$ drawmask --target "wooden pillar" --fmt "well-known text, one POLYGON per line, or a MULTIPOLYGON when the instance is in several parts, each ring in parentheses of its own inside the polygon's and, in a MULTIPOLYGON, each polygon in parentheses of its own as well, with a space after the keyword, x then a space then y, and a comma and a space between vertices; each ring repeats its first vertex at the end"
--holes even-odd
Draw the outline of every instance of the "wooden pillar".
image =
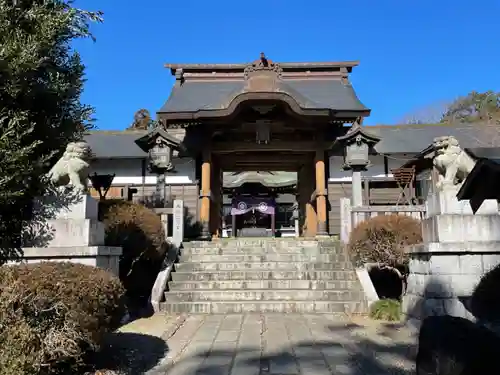
POLYGON ((313 203, 310 198, 306 204, 306 221, 305 225, 306 225, 304 232, 305 233, 305 237, 312 237, 316 236, 317 230, 317 220, 316 211, 314 207, 313 203))
POLYGON ((320 235, 323 236, 328 235, 327 226, 327 201, 326 203, 327 195, 326 183, 325 164, 325 151, 322 149, 316 151, 315 164, 315 174, 316 188, 315 192, 316 200, 317 226, 317 231, 316 235, 320 235))
POLYGON ((210 231, 213 237, 218 238, 222 236, 221 231, 221 223, 222 199, 222 180, 220 164, 216 157, 212 157, 211 162, 211 187, 211 198, 212 200, 210 206, 210 231))
POLYGON ((210 227, 210 210, 211 188, 211 153, 209 149, 204 149, 202 156, 201 179, 200 199, 201 199, 200 211, 201 233, 201 239, 206 240, 211 240, 210 227))

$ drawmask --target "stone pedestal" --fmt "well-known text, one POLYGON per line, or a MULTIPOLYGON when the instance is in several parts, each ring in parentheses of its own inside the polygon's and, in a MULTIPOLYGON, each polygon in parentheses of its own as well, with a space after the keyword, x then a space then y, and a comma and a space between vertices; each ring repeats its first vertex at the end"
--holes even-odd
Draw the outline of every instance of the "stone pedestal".
POLYGON ((104 268, 117 275, 119 270, 119 258, 122 253, 122 247, 114 247, 104 246, 105 227, 103 223, 98 220, 98 201, 87 194, 81 194, 69 199, 64 198, 64 204, 60 197, 52 196, 37 200, 34 205, 44 210, 51 218, 32 225, 32 231, 29 242, 23 249, 23 262, 34 263, 42 261, 69 261, 104 268))
POLYGON ((407 249, 410 255, 408 285, 406 294, 403 298, 403 312, 409 320, 417 325, 426 317, 432 315, 450 315, 475 320, 468 308, 468 303, 473 291, 483 274, 500 263, 500 218, 497 200, 486 200, 474 216, 468 201, 457 201, 455 189, 449 189, 429 195, 426 205, 426 217, 422 222, 423 244, 411 246, 407 249))

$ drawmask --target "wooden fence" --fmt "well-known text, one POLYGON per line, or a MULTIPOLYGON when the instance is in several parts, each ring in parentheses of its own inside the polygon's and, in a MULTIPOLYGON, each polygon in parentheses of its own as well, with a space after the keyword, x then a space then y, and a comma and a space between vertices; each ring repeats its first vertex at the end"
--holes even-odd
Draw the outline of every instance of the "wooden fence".
POLYGON ((340 198, 341 229, 340 238, 343 243, 348 243, 350 234, 352 229, 361 222, 373 217, 380 215, 394 214, 411 216, 419 220, 423 220, 425 213, 425 205, 399 206, 359 206, 353 207, 349 198, 340 198))

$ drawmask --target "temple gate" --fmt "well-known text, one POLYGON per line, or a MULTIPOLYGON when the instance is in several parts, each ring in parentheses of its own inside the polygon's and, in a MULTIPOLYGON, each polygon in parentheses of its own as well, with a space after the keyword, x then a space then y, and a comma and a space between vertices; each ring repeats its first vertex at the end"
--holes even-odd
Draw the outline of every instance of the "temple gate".
POLYGON ((327 235, 328 202, 327 197, 328 157, 333 153, 342 154, 343 150, 336 143, 337 137, 344 135, 348 128, 344 126, 369 115, 370 111, 358 100, 347 76, 358 62, 318 63, 274 63, 263 55, 251 64, 167 64, 176 80, 171 96, 157 114, 167 132, 185 131, 182 153, 196 160, 200 194, 199 217, 202 239, 209 239, 220 236, 222 231, 223 172, 260 171, 285 171, 297 173, 297 197, 301 236, 308 237, 327 235))

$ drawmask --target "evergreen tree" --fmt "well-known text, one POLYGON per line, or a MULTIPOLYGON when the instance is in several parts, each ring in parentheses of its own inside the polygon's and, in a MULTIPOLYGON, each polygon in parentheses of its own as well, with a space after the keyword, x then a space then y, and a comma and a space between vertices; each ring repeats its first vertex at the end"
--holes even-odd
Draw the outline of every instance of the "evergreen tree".
POLYGON ((10 257, 20 254, 21 240, 20 236, 23 221, 30 217, 32 198, 42 195, 47 186, 44 177, 52 164, 61 154, 68 142, 79 139, 91 125, 92 108, 80 103, 84 82, 84 68, 80 56, 72 48, 71 42, 78 38, 91 37, 89 27, 93 21, 101 22, 101 14, 78 9, 72 6, 72 1, 56 0, 0 0, 0 264, 10 257))

